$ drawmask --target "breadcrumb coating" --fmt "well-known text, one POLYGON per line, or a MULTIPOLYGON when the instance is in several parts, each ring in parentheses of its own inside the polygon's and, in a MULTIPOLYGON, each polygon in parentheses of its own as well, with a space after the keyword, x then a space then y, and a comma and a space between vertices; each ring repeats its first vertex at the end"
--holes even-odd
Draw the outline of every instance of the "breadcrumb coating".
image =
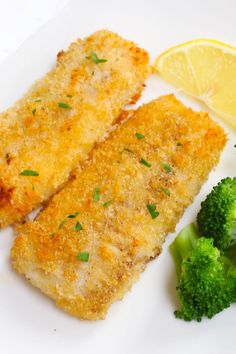
POLYGON ((148 53, 139 48, 132 42, 126 41, 114 33, 102 29, 84 40, 78 40, 70 45, 69 50, 58 53, 57 64, 48 74, 33 85, 27 94, 13 106, 0 115, 0 227, 6 226, 22 219, 32 210, 55 193, 68 179, 72 170, 76 167, 79 162, 85 160, 93 147, 94 143, 103 139, 114 121, 118 117, 125 105, 139 97, 145 80, 150 70, 148 53))
POLYGON ((106 141, 102 143, 94 150, 91 158, 82 171, 75 174, 74 180, 69 182, 64 189, 54 196, 47 206, 34 221, 28 221, 17 229, 17 237, 11 252, 13 266, 19 273, 24 274, 31 283, 53 299, 60 308, 81 319, 95 320, 104 318, 110 305, 115 301, 122 298, 143 271, 148 261, 159 254, 166 235, 173 231, 184 210, 193 200, 213 167, 217 164, 226 139, 223 129, 210 119, 207 113, 196 113, 182 105, 172 94, 160 98, 144 105, 136 111, 130 113, 131 118, 117 128, 106 141))

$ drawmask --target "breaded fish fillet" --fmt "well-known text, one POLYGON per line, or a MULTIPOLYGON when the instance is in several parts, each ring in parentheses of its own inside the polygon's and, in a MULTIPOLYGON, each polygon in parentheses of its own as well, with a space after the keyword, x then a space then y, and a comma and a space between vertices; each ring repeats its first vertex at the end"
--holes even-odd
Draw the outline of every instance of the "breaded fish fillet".
POLYGON ((34 221, 29 221, 18 228, 18 234, 11 252, 12 261, 15 269, 26 276, 31 283, 56 301, 57 305, 69 313, 82 319, 103 319, 110 305, 116 300, 121 298, 137 279, 149 260, 159 254, 166 235, 173 231, 185 208, 192 202, 212 168, 217 164, 226 140, 224 131, 204 113, 196 113, 182 105, 174 96, 170 95, 151 102, 143 106, 133 113, 131 119, 118 127, 105 142, 94 150, 91 160, 82 171, 75 175, 75 179, 56 195, 34 221))
POLYGON ((35 83, 26 95, 12 107, 0 115, 0 227, 13 223, 21 219, 34 208, 47 199, 67 180, 71 172, 75 168, 79 161, 86 159, 95 142, 102 140, 112 123, 119 115, 125 105, 138 98, 142 90, 144 81, 150 70, 148 54, 133 43, 123 39, 116 34, 102 29, 86 39, 72 43, 67 51, 58 53, 58 65, 44 77, 35 83))

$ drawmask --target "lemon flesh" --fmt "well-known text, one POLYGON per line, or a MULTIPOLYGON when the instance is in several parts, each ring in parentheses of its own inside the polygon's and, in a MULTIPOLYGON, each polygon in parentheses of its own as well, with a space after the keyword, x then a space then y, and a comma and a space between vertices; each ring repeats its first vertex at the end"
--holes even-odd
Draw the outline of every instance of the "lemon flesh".
POLYGON ((213 110, 227 122, 236 128, 236 48, 214 40, 203 39, 189 42, 173 47, 166 51, 157 58, 154 66, 161 76, 178 88, 191 95, 203 101, 207 106, 213 110))

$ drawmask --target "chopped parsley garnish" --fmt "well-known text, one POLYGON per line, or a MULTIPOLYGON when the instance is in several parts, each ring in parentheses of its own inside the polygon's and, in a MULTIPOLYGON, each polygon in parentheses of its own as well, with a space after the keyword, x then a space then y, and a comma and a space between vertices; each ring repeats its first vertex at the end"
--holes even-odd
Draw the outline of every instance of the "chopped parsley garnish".
POLYGON ((82 226, 78 220, 75 226, 75 231, 79 231, 83 230, 82 226))
POLYGON ((171 196, 169 195, 171 194, 169 189, 165 188, 162 188, 162 190, 167 196, 171 196))
POLYGON ((32 112, 33 115, 35 115, 36 111, 36 109, 33 109, 32 112))
POLYGON ((31 170, 24 170, 18 175, 25 176, 39 176, 39 173, 37 171, 31 170))
POLYGON ((107 59, 103 59, 99 58, 98 57, 96 53, 92 51, 91 53, 91 57, 94 63, 97 64, 107 62, 107 59))
POLYGON ((173 170, 171 166, 166 163, 162 163, 163 168, 169 173, 173 172, 173 170))
POLYGON ((143 134, 136 132, 135 135, 139 141, 140 140, 143 139, 145 136, 143 134))
POLYGON ((51 235, 51 238, 53 238, 57 235, 56 234, 54 231, 51 235))
POLYGON ((154 219, 157 217, 158 217, 159 213, 156 209, 156 206, 153 204, 147 204, 147 208, 153 220, 154 219))
POLYGON ((68 104, 63 102, 59 102, 58 105, 60 108, 68 109, 72 109, 72 107, 68 104))
POLYGON ((62 221, 61 222, 59 225, 58 229, 61 229, 63 226, 67 221, 67 219, 65 219, 62 221))
POLYGON ((129 150, 131 149, 125 148, 122 150, 125 152, 133 153, 133 151, 129 150))
POLYGON ((104 207, 108 207, 111 203, 113 201, 109 200, 111 201, 107 201, 103 203, 103 205, 104 207))
POLYGON ((140 161, 140 163, 150 168, 152 165, 152 164, 147 161, 146 160, 142 158, 140 161))
POLYGON ((79 214, 79 212, 76 212, 76 213, 68 215, 67 218, 62 221, 59 225, 59 229, 61 229, 64 224, 69 220, 66 219, 71 219, 76 218, 79 214))
POLYGON ((36 98, 34 102, 38 102, 37 103, 42 101, 42 99, 40 98, 37 99, 36 98))
POLYGON ((182 146, 182 143, 178 142, 177 141, 177 146, 182 146))
POLYGON ((93 200, 94 202, 98 202, 100 198, 100 192, 98 187, 97 186, 94 190, 93 195, 93 200))
POLYGON ((235 149, 236 148, 236 144, 234 144, 235 149))
POLYGON ((73 96, 69 94, 67 96, 68 98, 72 98, 73 96))
POLYGON ((89 253, 87 252, 80 252, 76 255, 76 259, 83 262, 88 262, 89 258, 89 253))
POLYGON ((68 215, 68 218, 73 219, 71 218, 76 218, 79 214, 79 212, 76 212, 76 213, 68 215))

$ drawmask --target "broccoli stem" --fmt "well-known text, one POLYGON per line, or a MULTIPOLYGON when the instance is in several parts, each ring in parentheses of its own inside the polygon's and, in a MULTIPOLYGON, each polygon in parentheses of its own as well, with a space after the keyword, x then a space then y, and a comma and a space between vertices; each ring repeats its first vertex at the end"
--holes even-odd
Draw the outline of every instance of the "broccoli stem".
POLYGON ((182 264, 183 260, 187 259, 189 254, 195 246, 196 242, 199 237, 199 235, 195 225, 191 223, 182 230, 178 235, 174 241, 169 247, 170 252, 175 263, 176 269, 177 279, 179 280, 180 279, 182 264))
POLYGON ((233 245, 221 254, 220 259, 224 264, 225 271, 233 277, 236 278, 236 246, 234 245, 233 245))
POLYGON ((236 268, 236 245, 233 245, 223 252, 223 255, 230 259, 231 260, 231 264, 235 266, 236 268))

